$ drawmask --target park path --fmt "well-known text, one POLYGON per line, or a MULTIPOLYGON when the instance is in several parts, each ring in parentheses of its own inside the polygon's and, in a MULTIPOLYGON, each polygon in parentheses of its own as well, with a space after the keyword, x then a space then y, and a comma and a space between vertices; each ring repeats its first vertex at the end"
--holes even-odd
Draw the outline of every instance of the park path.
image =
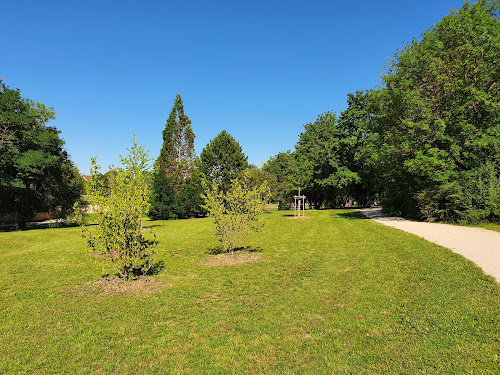
POLYGON ((445 224, 413 221, 400 218, 389 217, 381 212, 381 208, 377 208, 359 209, 366 217, 382 224, 414 234, 429 241, 450 249, 456 253, 460 254, 482 268, 485 273, 494 277, 499 284, 500 282, 500 233, 480 228, 467 227, 445 224))

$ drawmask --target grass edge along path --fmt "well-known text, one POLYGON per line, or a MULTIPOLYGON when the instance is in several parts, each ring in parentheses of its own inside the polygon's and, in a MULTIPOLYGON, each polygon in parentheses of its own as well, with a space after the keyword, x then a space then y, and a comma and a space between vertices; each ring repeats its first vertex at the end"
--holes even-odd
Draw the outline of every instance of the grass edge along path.
POLYGON ((493 374, 500 372, 499 286, 472 263, 446 249, 409 234, 373 223, 352 210, 306 211, 307 220, 290 220, 290 212, 271 212, 266 214, 266 228, 250 240, 248 249, 241 253, 252 254, 252 263, 211 265, 217 245, 210 218, 150 222, 159 238, 158 270, 153 288, 111 293, 93 286, 112 270, 100 270, 86 258, 84 243, 78 228, 46 229, 0 233, 0 373, 243 373, 359 373, 374 374, 397 373, 470 373, 493 374))

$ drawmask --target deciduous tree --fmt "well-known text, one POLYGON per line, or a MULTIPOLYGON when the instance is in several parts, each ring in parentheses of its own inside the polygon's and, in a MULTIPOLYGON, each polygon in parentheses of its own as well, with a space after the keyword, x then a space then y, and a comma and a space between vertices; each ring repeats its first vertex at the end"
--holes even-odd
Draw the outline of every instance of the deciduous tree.
POLYGON ((244 239, 251 234, 260 230, 264 224, 260 217, 266 206, 269 193, 266 181, 258 186, 251 186, 250 175, 246 174, 240 179, 233 179, 227 192, 220 190, 218 184, 213 182, 211 187, 205 186, 206 193, 203 196, 205 203, 204 207, 214 219, 216 230, 216 235, 221 243, 224 252, 232 252, 243 243, 244 239))
MULTIPOLYGON (((488 2, 479 1, 473 4, 465 2, 463 8, 453 12, 423 34, 421 41, 414 40, 397 53, 383 76, 386 87, 374 93, 374 101, 377 105, 373 132, 380 135, 379 147, 386 172, 384 179, 386 190, 386 207, 394 213, 405 215, 423 216, 428 219, 442 219, 454 221, 468 220, 466 213, 458 208, 460 201, 470 201, 469 196, 478 189, 466 181, 473 176, 488 175, 478 171, 485 165, 491 165, 490 169, 495 171, 497 182, 500 171, 500 63, 500 24, 488 2), (442 207, 435 212, 431 207, 442 207)), ((484 214, 483 219, 500 218, 500 211, 490 212, 484 214)))
POLYGON ((24 228, 27 221, 31 219, 37 211, 53 211, 58 207, 62 216, 70 211, 75 201, 79 199, 83 191, 83 181, 76 168, 63 148, 64 142, 59 136, 59 131, 54 127, 47 126, 48 121, 55 117, 53 109, 27 99, 22 98, 19 90, 12 90, 0 80, 0 212, 17 215, 19 227, 24 228))
MULTIPOLYGON (((92 159, 91 178, 87 187, 87 191, 89 204, 93 207, 97 226, 93 227, 82 227, 89 248, 95 259, 111 262, 120 278, 127 280, 136 276, 147 273, 153 263, 156 243, 153 233, 149 232, 152 239, 145 238, 143 234, 142 218, 149 208, 148 195, 150 177, 148 171, 148 154, 143 147, 138 146, 134 139, 132 148, 128 149, 129 155, 120 159, 124 167, 116 169, 115 180, 115 186, 110 188, 106 185, 104 179, 100 178, 100 168, 97 164, 96 159, 92 159)), ((76 213, 77 217, 81 211, 77 207, 76 213)))

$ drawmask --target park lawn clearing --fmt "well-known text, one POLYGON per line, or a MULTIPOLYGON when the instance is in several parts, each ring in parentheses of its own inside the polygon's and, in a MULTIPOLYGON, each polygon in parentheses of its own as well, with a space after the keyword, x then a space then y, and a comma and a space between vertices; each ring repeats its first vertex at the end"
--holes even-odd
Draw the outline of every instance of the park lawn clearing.
POLYGON ((471 262, 449 250, 412 235, 371 222, 359 213, 347 210, 306 211, 309 220, 287 220, 293 212, 274 211, 265 214, 266 227, 249 240, 248 247, 233 254, 242 262, 218 261, 214 250, 218 246, 211 218, 168 221, 149 221, 144 224, 153 227, 159 241, 156 274, 125 286, 115 279, 112 269, 98 269, 88 257, 79 228, 42 229, 0 233, 0 373, 102 373, 106 374, 159 373, 347 373, 388 374, 470 373, 495 374, 500 372, 500 286, 471 262))

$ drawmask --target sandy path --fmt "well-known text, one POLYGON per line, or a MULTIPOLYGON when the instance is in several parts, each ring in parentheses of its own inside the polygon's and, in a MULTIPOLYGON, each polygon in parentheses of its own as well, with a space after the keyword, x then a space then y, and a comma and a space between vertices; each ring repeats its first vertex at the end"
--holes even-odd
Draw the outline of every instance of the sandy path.
POLYGON ((383 214, 380 208, 359 209, 366 217, 382 224, 402 230, 406 232, 414 234, 436 244, 446 247, 472 261, 482 268, 485 273, 491 275, 500 283, 500 233, 480 228, 474 228, 444 224, 412 221, 399 218, 389 217, 383 214))

